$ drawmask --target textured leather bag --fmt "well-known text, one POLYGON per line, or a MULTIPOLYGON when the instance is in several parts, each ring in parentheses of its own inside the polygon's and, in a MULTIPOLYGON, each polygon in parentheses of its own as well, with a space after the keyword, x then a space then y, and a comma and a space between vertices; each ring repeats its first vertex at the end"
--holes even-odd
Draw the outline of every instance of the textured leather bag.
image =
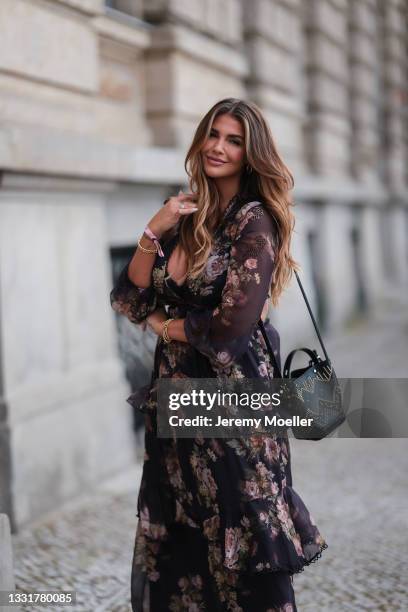
POLYGON ((302 348, 292 350, 287 357, 284 366, 283 377, 273 351, 262 320, 258 322, 268 350, 274 370, 278 374, 278 378, 291 380, 292 384, 288 385, 290 402, 290 416, 298 415, 302 418, 313 418, 311 427, 292 426, 293 435, 298 439, 313 440, 319 440, 325 437, 345 421, 345 414, 343 409, 341 391, 334 369, 325 347, 316 322, 297 272, 295 271, 296 277, 314 326, 324 354, 325 359, 321 358, 314 349, 302 348), (291 366, 294 355, 300 351, 306 353, 310 359, 308 366, 291 371, 291 366))

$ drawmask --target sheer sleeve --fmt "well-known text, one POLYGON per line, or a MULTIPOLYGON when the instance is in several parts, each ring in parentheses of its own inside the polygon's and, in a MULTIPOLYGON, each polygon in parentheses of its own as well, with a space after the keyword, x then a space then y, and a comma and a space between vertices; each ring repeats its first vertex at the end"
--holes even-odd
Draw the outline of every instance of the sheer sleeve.
POLYGON ((116 284, 110 294, 110 300, 113 310, 127 317, 133 323, 140 323, 157 308, 157 295, 153 285, 146 288, 142 288, 135 285, 130 280, 128 275, 129 261, 120 273, 116 284))
POLYGON ((261 314, 271 283, 274 266, 274 241, 276 234, 276 227, 273 218, 261 204, 256 204, 238 220, 237 232, 231 247, 230 261, 220 303, 215 309, 201 309, 189 311, 186 316, 184 326, 186 336, 189 343, 209 358, 211 364, 217 368, 227 368, 245 352, 261 314))

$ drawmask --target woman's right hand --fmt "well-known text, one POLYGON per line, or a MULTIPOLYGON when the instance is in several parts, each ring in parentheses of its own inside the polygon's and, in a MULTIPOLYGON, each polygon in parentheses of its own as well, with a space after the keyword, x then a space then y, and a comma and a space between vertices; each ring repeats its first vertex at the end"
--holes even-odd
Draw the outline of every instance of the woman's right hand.
POLYGON ((181 190, 178 195, 170 197, 160 210, 154 215, 148 224, 149 227, 158 238, 166 231, 172 228, 179 220, 181 216, 192 214, 198 210, 195 201, 197 197, 196 195, 191 193, 184 194, 181 190))

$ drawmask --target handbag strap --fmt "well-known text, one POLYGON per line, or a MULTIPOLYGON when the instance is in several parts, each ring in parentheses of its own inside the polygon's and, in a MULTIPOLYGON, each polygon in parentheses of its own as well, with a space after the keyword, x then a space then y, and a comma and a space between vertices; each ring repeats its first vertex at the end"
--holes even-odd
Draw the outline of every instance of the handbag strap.
POLYGON ((311 318, 317 335, 322 348, 324 354, 327 361, 330 361, 329 357, 324 344, 315 319, 307 298, 306 294, 302 285, 299 277, 296 271, 297 270, 294 270, 297 280, 303 296, 311 318))
MULTIPOLYGON (((297 280, 314 326, 317 335, 321 345, 324 354, 327 361, 330 362, 330 360, 324 344, 315 319, 306 295, 299 277, 295 269, 294 270, 297 280)), ((260 328, 270 355, 272 362, 274 368, 278 374, 278 378, 282 378, 282 374, 278 364, 263 323, 262 319, 259 319, 258 324, 259 328, 260 328)))

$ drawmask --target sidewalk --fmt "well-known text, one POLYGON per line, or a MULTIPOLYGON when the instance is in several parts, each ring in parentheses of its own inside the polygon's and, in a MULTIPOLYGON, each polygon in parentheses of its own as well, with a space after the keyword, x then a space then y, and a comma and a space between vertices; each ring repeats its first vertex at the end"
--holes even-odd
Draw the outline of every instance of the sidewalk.
MULTIPOLYGON (((334 611, 396 611, 408 609, 408 584, 405 577, 408 560, 408 520, 406 492, 406 475, 408 471, 408 441, 404 439, 331 439, 314 442, 291 439, 293 485, 309 509, 329 546, 320 559, 293 578, 299 612, 334 611)), ((13 536, 16 587, 23 590, 76 590, 78 602, 76 606, 51 609, 80 612, 130 612, 130 570, 136 524, 136 505, 140 466, 135 468, 100 488, 87 498, 83 498, 13 536)), ((408 366, 408 310, 405 299, 395 298, 379 306, 373 320, 355 328, 351 334, 329 340, 327 344, 338 376, 406 377, 408 366)), ((33 605, 20 610, 45 610, 33 605)))
POLYGON ((400 293, 390 293, 389 297, 378 302, 369 320, 356 321, 347 333, 339 334, 327 340, 327 350, 333 362, 337 376, 341 378, 408 378, 408 288, 406 294, 400 293))
MULTIPOLYGON (((43 520, 13 536, 16 588, 24 590, 72 590, 77 592, 77 604, 69 607, 52 606, 52 612, 126 612, 130 611, 130 565, 137 519, 136 514, 137 493, 141 474, 141 466, 135 466, 132 470, 105 484, 92 494, 66 506, 59 512, 49 515, 43 520)), ((31 610, 45 611, 45 607, 21 605, 21 611, 31 610)))

